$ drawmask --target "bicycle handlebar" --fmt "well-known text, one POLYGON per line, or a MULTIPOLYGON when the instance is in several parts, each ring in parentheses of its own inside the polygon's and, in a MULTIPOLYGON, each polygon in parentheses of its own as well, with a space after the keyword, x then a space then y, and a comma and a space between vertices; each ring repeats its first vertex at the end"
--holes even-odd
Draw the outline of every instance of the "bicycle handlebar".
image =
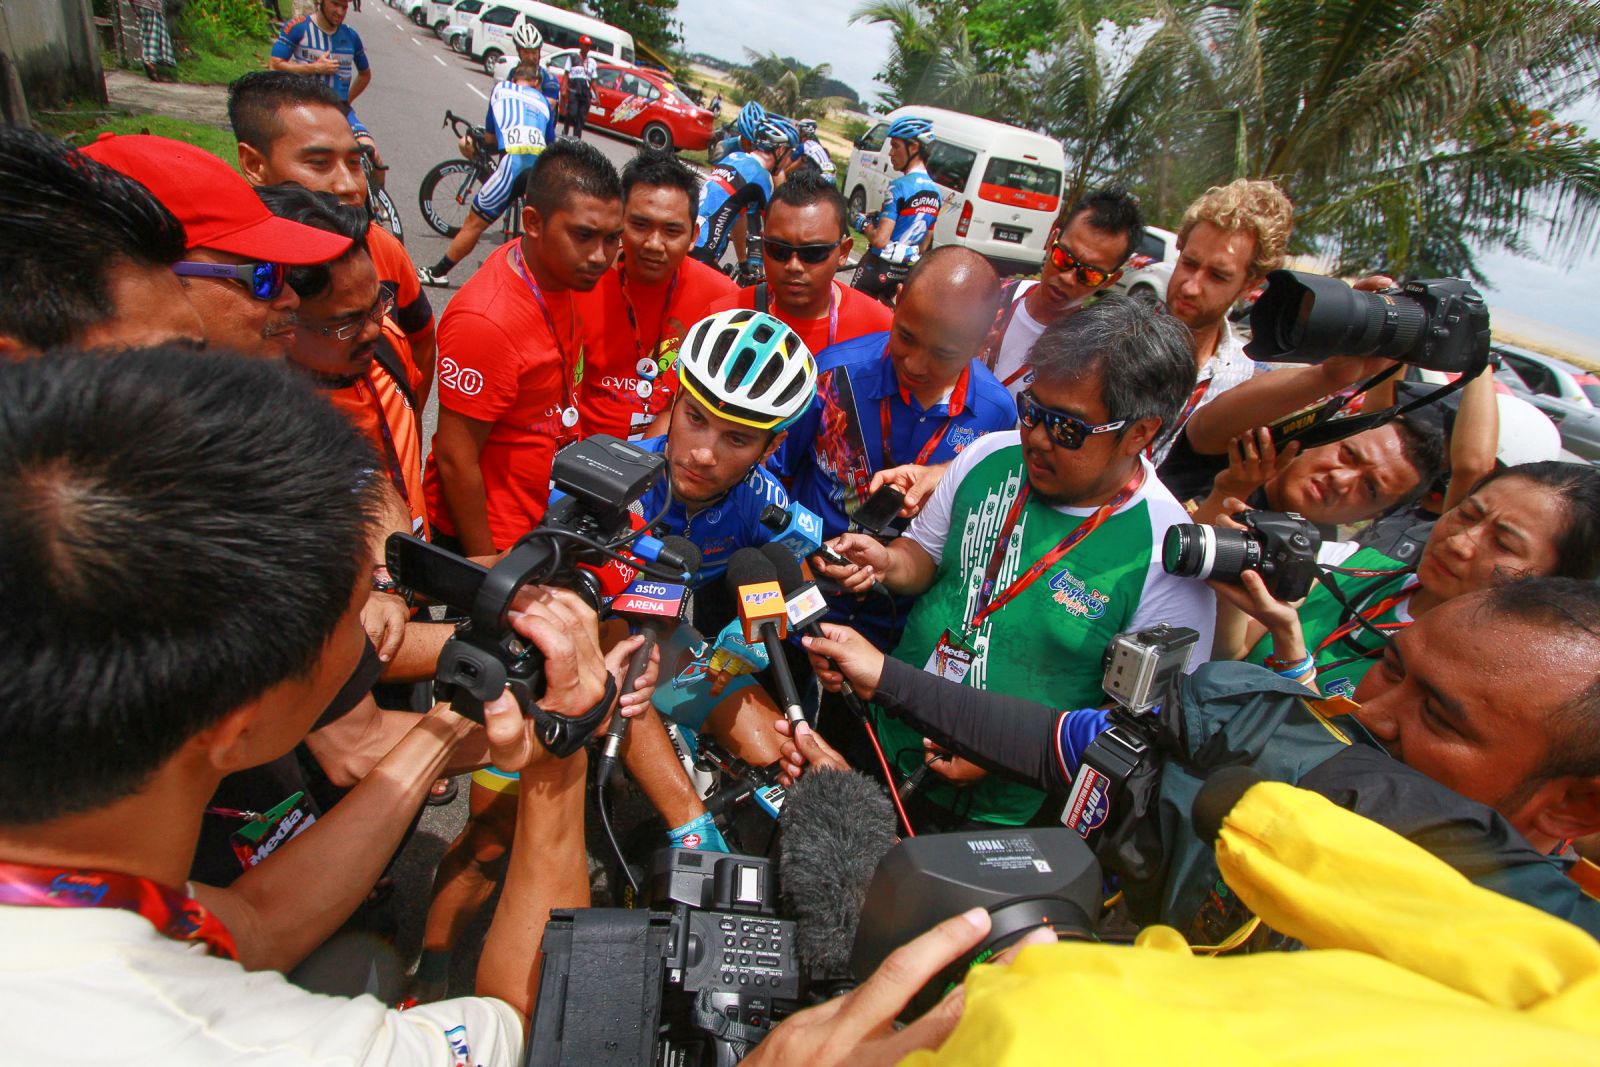
POLYGON ((449 126, 458 138, 470 135, 479 138, 486 130, 482 127, 477 126, 468 119, 455 115, 447 109, 442 126, 449 126), (467 127, 467 131, 464 135, 461 129, 462 124, 467 127))

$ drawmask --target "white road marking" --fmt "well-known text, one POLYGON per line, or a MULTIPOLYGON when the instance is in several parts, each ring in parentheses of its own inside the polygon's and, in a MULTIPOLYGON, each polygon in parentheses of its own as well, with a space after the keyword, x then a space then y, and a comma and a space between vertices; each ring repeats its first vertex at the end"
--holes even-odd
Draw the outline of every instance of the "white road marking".
POLYGON ((447 65, 443 59, 437 55, 433 55, 432 58, 442 66, 446 66, 447 65))
POLYGON ((410 38, 411 43, 420 47, 422 43, 419 38, 414 37, 410 38))
POLYGON ((484 93, 468 82, 467 87, 476 94, 480 96, 481 99, 487 100, 488 98, 484 93))

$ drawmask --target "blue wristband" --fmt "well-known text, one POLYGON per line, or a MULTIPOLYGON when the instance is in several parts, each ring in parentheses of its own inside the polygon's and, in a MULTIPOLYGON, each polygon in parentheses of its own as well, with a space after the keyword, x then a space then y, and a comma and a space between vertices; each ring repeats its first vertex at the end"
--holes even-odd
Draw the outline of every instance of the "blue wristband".
POLYGON ((696 849, 726 853, 731 851, 709 812, 703 814, 681 826, 668 832, 670 845, 675 848, 696 849))

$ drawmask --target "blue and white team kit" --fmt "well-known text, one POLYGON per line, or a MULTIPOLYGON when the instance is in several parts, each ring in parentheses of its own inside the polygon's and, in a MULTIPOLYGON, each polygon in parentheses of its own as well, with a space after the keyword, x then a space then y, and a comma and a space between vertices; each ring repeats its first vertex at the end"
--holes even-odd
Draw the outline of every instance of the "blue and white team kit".
POLYGON ((492 222, 501 215, 546 146, 554 141, 556 133, 554 109, 548 97, 540 87, 508 80, 497 84, 491 93, 486 124, 489 132, 495 136, 504 153, 495 171, 474 197, 472 210, 492 222))
POLYGON ((922 245, 936 223, 942 203, 942 193, 927 172, 921 169, 905 173, 890 183, 881 211, 881 217, 892 219, 893 227, 888 244, 884 248, 875 250, 880 257, 891 263, 913 263, 920 255, 922 245))
POLYGON ((760 233, 762 212, 773 192, 771 176, 764 165, 753 155, 745 152, 734 152, 723 158, 712 171, 701 189, 697 214, 696 255, 715 266, 725 252, 735 224, 740 214, 745 214, 749 221, 749 234, 753 237, 760 233))
MULTIPOLYGON (((369 63, 361 39, 354 29, 347 25, 341 25, 330 35, 317 25, 312 15, 308 14, 287 22, 271 49, 272 58, 299 63, 317 62, 332 57, 338 64, 337 73, 309 75, 331 86, 344 101, 349 102, 350 88, 357 75, 369 69, 369 63)), ((368 132, 352 108, 348 115, 351 128, 360 135, 368 132)))

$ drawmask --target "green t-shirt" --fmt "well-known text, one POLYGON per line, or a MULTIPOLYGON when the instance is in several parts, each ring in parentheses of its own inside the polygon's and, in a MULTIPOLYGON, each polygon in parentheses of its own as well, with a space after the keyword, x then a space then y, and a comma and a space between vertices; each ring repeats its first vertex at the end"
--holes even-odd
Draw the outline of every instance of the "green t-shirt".
MULTIPOLYGON (((1101 688, 1103 654, 1111 638, 1119 632, 1163 622, 1195 629, 1202 635, 1191 661, 1195 666, 1209 659, 1214 618, 1214 597, 1201 582, 1169 576, 1161 566, 1159 546, 1168 525, 1189 521, 1186 513, 1145 463, 1145 478, 1135 495, 1102 525, 975 631, 967 631, 990 555, 1026 476, 1018 433, 1010 431, 984 436, 962 452, 907 533, 939 563, 932 586, 917 599, 894 655, 901 661, 940 673, 931 662, 947 628, 958 632, 973 652, 962 683, 1067 709, 1103 706, 1108 702, 1101 688)), ((1025 824, 1038 810, 1045 794, 992 775, 961 789, 930 776, 924 793, 959 816, 1007 825, 1025 824)), ((1013 533, 995 584, 995 597, 1093 513, 1094 508, 1059 508, 1030 495, 1013 533)), ((885 750, 902 773, 911 773, 923 760, 920 732, 879 712, 876 722, 885 750)))
MULTIPOLYGON (((1369 631, 1359 626, 1318 652, 1318 646, 1352 617, 1320 582, 1310 591, 1298 612, 1306 647, 1316 656, 1318 686, 1324 695, 1352 697, 1357 686, 1382 653, 1381 641, 1369 631)), ((1373 615, 1366 614, 1401 592, 1415 577, 1408 569, 1404 573, 1375 577, 1333 574, 1333 582, 1347 601, 1374 625, 1409 624, 1409 597, 1373 615)), ((1394 571, 1405 569, 1407 565, 1371 548, 1362 548, 1342 558, 1321 555, 1322 562, 1352 569, 1394 571)), ((1260 664, 1274 651, 1271 635, 1262 637, 1244 658, 1248 662, 1260 664)), ((1326 546, 1337 551, 1339 544, 1326 546)))

